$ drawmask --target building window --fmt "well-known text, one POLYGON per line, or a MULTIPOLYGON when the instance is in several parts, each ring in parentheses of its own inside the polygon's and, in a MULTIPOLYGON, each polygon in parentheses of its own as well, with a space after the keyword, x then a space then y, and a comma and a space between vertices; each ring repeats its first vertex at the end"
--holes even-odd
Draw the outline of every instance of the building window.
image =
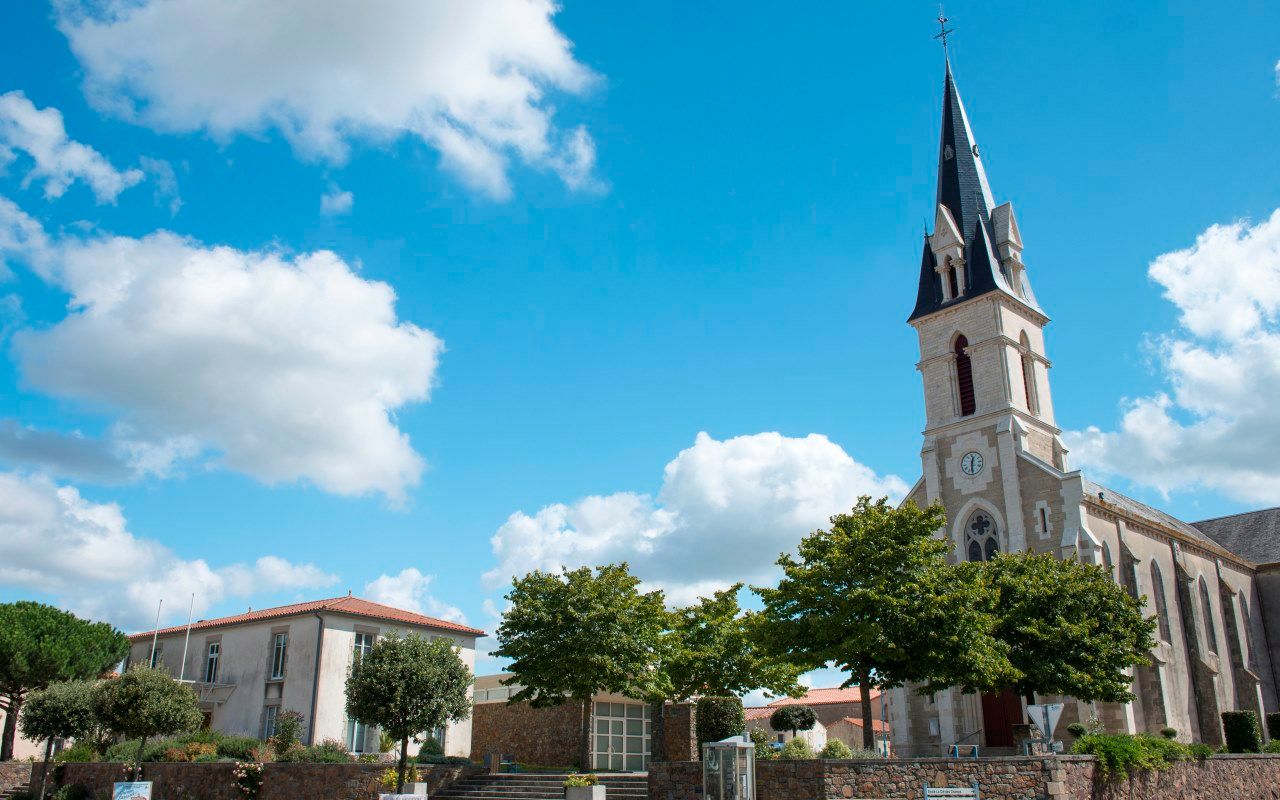
POLYGON ((1199 580, 1199 593, 1203 611, 1206 649, 1210 654, 1217 655, 1218 649, 1217 634, 1213 619, 1210 595, 1205 581, 1202 576, 1199 580))
POLYGON ((1048 515, 1048 504, 1044 501, 1037 501, 1035 512, 1035 523, 1036 531, 1041 538, 1047 538, 1050 534, 1048 515))
POLYGON ((154 669, 159 667, 162 662, 163 645, 157 644, 152 651, 149 660, 149 666, 154 669))
POLYGON ((283 679, 285 675, 287 656, 288 635, 285 631, 273 634, 273 640, 270 679, 275 680, 283 679))
POLYGON ((978 511, 971 515, 965 527, 966 537, 966 555, 968 561, 989 561, 999 552, 998 531, 994 522, 986 512, 978 511))
POLYGON ((368 728, 366 724, 354 719, 349 719, 347 729, 347 746, 349 751, 354 754, 362 754, 366 752, 368 728))
POLYGON ((966 351, 968 347, 967 339, 963 334, 956 337, 954 348, 957 384, 961 416, 968 416, 974 414, 976 409, 974 384, 973 380, 971 360, 966 351))
POLYGON ((1153 558, 1151 566, 1152 596, 1156 611, 1159 635, 1162 641, 1171 642, 1170 626, 1163 579, 1158 563, 1153 558))
POLYGON ((950 292, 950 296, 953 300, 958 298, 960 294, 958 283, 957 269, 953 266, 949 266, 946 270, 946 275, 950 292))
POLYGON ((206 661, 204 673, 204 682, 208 683, 212 683, 216 682, 220 657, 220 642, 211 642, 208 644, 206 661))
POLYGON ((363 657, 368 655, 372 650, 375 638, 375 634, 357 632, 354 637, 353 654, 353 665, 358 664, 363 657))
POLYGON ((1020 334, 1020 342, 1022 349, 1021 362, 1022 366, 1025 402, 1028 411, 1032 414, 1039 414, 1035 382, 1034 363, 1031 353, 1030 343, 1025 330, 1020 334))
POLYGON ((276 735, 277 730, 277 721, 279 710, 279 706, 272 705, 264 708, 262 739, 266 740, 276 735))

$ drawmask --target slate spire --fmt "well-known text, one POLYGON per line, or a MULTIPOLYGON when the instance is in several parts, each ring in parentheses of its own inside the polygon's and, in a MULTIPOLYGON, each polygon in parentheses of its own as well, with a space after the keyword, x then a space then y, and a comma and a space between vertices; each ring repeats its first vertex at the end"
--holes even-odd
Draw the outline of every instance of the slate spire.
POLYGON ((970 125, 954 79, 948 57, 946 64, 938 170, 937 202, 950 210, 967 245, 972 242, 978 221, 989 224, 991 211, 995 206, 981 159, 980 151, 970 125))

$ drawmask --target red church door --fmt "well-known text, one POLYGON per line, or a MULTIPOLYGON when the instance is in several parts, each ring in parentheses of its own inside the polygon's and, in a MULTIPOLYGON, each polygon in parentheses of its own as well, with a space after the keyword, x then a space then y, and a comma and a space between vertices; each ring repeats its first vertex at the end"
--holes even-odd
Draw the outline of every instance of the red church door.
POLYGON ((1006 689, 999 693, 982 695, 981 699, 986 745, 990 747, 1013 747, 1013 725, 1023 722, 1023 714, 1020 699, 1012 689, 1006 689))

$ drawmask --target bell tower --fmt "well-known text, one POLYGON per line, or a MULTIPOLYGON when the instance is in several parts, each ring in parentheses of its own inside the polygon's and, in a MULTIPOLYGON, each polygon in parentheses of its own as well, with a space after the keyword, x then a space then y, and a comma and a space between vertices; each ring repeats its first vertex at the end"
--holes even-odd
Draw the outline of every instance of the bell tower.
POLYGON ((934 225, 923 244, 916 305, 908 321, 918 332, 926 416, 922 461, 926 499, 944 503, 950 532, 960 558, 988 557, 996 551, 1021 551, 1031 546, 1026 532, 1035 526, 1035 509, 1023 509, 1019 476, 1022 458, 1038 459, 1062 472, 1066 456, 1055 424, 1043 330, 1049 320, 1035 298, 1022 257, 1023 242, 1012 204, 995 205, 978 144, 971 128, 948 59, 945 72, 934 225))

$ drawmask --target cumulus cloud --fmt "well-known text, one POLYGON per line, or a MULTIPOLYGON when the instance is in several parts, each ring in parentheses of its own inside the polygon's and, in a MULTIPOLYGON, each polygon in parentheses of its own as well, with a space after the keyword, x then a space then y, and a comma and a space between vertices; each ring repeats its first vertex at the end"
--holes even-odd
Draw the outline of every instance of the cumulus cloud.
POLYGON ((1076 462, 1166 492, 1196 487, 1212 489, 1245 502, 1280 503, 1280 418, 1271 399, 1280 395, 1280 214, 1280 209, 1258 224, 1239 222, 1209 227, 1189 248, 1161 255, 1150 264, 1149 274, 1179 310, 1179 329, 1155 340, 1154 349, 1168 388, 1150 396, 1128 400, 1117 431, 1104 431, 1096 427, 1064 435, 1076 462))
POLYGON ((70 294, 69 315, 50 327, 13 333, 12 351, 26 381, 33 388, 115 414, 113 441, 140 471, 164 474, 177 462, 210 450, 227 466, 268 483, 308 481, 327 491, 345 495, 381 493, 397 503, 419 479, 425 464, 392 418, 399 408, 428 398, 442 344, 432 332, 396 318, 394 290, 385 283, 364 279, 335 253, 323 251, 294 255, 211 246, 163 231, 140 238, 104 235, 52 241, 17 208, 0 200, 0 253, 7 246, 48 281, 70 294))
POLYGON ((201 0, 68 0, 60 5, 60 26, 85 70, 87 96, 97 107, 163 131, 206 131, 219 140, 275 129, 281 132, 302 155, 341 163, 353 141, 389 142, 404 136, 415 137, 439 151, 444 166, 476 190, 498 199, 511 195, 508 175, 511 159, 559 173, 572 188, 587 185, 595 151, 585 129, 557 130, 549 95, 583 93, 596 78, 572 56, 570 41, 552 23, 558 6, 551 0, 386 0, 372 14, 360 4, 321 0, 281 0, 268 4, 241 2, 206 3, 201 0))
POLYGON ((434 579, 435 575, 425 575, 416 568, 406 568, 396 575, 382 574, 365 586, 363 596, 370 600, 394 607, 413 611, 449 621, 466 624, 466 616, 459 608, 443 603, 429 593, 429 588, 434 579))
POLYGON ((331 184, 327 190, 321 197, 320 210, 323 215, 330 216, 344 215, 351 212, 353 205, 354 197, 352 192, 342 190, 337 186, 331 184))
POLYGON ((68 137, 61 113, 54 108, 37 109, 21 90, 0 95, 0 166, 16 159, 15 150, 25 153, 34 163, 23 180, 24 187, 36 181, 42 182, 45 198, 59 198, 75 180, 82 180, 90 187, 99 203, 113 203, 121 192, 143 180, 145 174, 137 168, 119 171, 98 151, 68 137))
POLYGON ((903 497, 908 488, 898 476, 880 476, 822 435, 793 438, 770 432, 719 440, 699 432, 693 445, 679 453, 665 468, 658 496, 624 492, 550 505, 533 514, 514 512, 491 539, 497 563, 483 578, 491 589, 533 569, 551 570, 626 560, 647 584, 665 589, 673 602, 684 603, 738 581, 764 582, 772 578, 777 554, 793 549, 803 535, 825 525, 831 515, 850 509, 860 495, 903 497))
POLYGON ((134 630, 151 625, 157 600, 164 597, 172 615, 185 611, 188 598, 194 592, 197 615, 221 602, 262 593, 311 589, 333 584, 337 578, 310 564, 296 564, 276 556, 265 556, 252 563, 233 563, 215 568, 203 560, 184 561, 159 542, 135 536, 129 531, 123 511, 116 503, 98 503, 85 499, 75 487, 55 484, 47 478, 0 471, 0 584, 50 594, 72 610, 134 630))

